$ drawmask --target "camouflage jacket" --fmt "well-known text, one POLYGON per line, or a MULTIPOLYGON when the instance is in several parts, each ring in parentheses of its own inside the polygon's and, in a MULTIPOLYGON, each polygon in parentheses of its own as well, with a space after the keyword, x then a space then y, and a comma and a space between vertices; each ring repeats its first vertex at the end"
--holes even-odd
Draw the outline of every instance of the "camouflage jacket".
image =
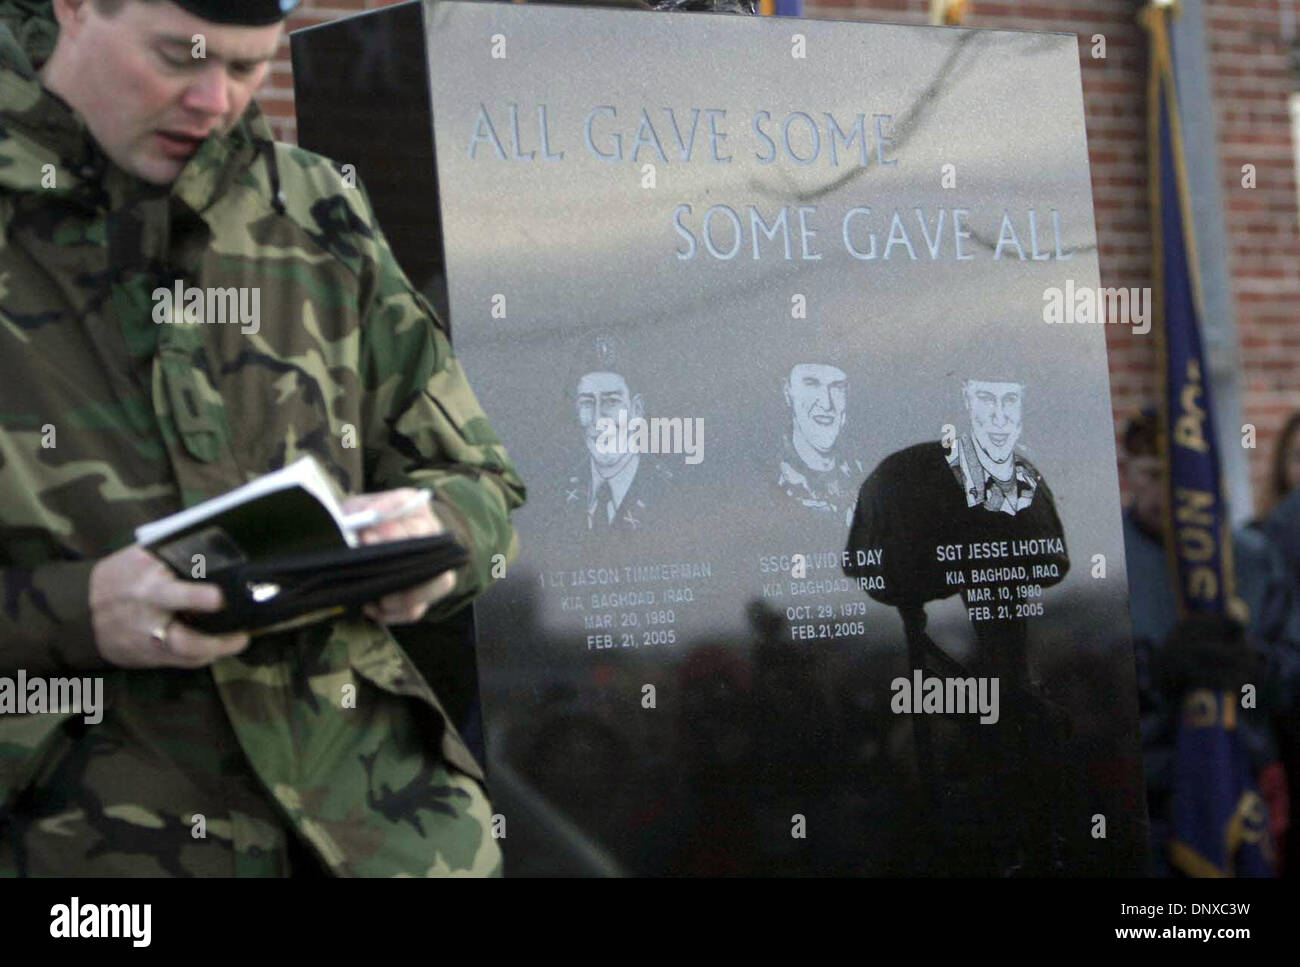
MULTIPOLYGON (((404 486, 433 487, 435 510, 471 552, 451 598, 439 604, 425 620, 445 618, 492 582, 494 562, 517 553, 509 512, 524 501, 523 484, 474 396, 435 313, 397 266, 360 184, 351 187, 327 159, 274 140, 255 103, 228 135, 209 138, 171 186, 159 189, 133 179, 106 159, 80 119, 32 71, 49 55, 56 33, 47 2, 1 0, 0 7, 0 543, 0 676, 104 675, 107 706, 147 694, 152 673, 108 668, 95 649, 88 605, 88 576, 97 559, 133 542, 133 528, 235 487, 309 452, 350 492, 371 492, 404 486), (180 280, 186 287, 259 289, 261 325, 154 323, 152 292, 180 280)), ((347 872, 350 856, 308 816, 306 785, 332 791, 335 765, 324 753, 306 770, 292 755, 310 741, 327 750, 331 736, 303 736, 292 703, 339 702, 346 685, 416 701, 441 725, 441 755, 465 773, 482 775, 407 655, 385 628, 358 618, 256 639, 247 651, 194 674, 210 677, 249 764, 287 818, 334 868, 347 872)), ((69 741, 57 714, 0 715, 0 806, 57 760, 69 741)), ((350 793, 365 809, 365 788, 350 793)))

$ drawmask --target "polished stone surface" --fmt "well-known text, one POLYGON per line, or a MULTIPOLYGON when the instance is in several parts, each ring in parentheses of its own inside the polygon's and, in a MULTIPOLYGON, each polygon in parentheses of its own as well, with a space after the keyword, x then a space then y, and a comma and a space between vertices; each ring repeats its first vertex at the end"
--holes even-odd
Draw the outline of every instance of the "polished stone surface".
MULTIPOLYGON (((516 515, 523 553, 477 607, 479 669, 491 773, 508 803, 505 854, 513 872, 623 870, 646 873, 1113 874, 1140 869, 1145 827, 1106 351, 1101 325, 1045 323, 1045 289, 1073 293, 1099 284, 1076 40, 1065 35, 447 1, 424 8, 449 302, 458 355, 529 486, 529 505, 516 515), (971 678, 973 714, 927 715, 927 677, 971 678), (639 420, 648 423, 675 452, 630 454, 639 420), (1095 814, 1106 815, 1106 839, 1093 838, 1095 814), (867 478, 870 506, 853 510, 867 478)), ((433 197, 407 200, 433 220, 433 197)))

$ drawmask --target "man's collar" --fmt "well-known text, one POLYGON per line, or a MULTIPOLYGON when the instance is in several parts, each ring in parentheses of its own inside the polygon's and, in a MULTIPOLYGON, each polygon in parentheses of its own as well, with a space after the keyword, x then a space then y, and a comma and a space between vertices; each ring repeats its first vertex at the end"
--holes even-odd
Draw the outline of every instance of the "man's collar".
MULTIPOLYGON (((983 504, 991 481, 996 480, 979 459, 977 450, 971 432, 967 431, 961 435, 947 460, 958 482, 962 486, 968 508, 983 504)), ((1013 479, 1016 489, 1016 495, 1012 503, 1004 505, 1004 511, 1011 514, 1030 505, 1036 492, 1037 480, 1027 461, 1013 449, 1012 456, 1014 468, 1013 479)))
POLYGON ((834 452, 827 454, 817 449, 805 438, 799 437, 793 428, 787 440, 788 446, 796 455, 803 466, 814 473, 825 473, 833 471, 836 467, 838 462, 834 452), (809 462, 807 458, 810 454, 814 456, 827 466, 817 466, 809 462))
MULTIPOLYGON (((24 78, 14 71, 0 68, 0 128, 7 132, 0 154, 8 163, 0 167, 0 186, 17 191, 49 191, 75 198, 89 190, 108 192, 110 207, 115 207, 127 196, 151 193, 146 183, 119 168, 106 157, 83 120, 64 99, 43 86, 38 78, 24 78), (54 164, 52 188, 48 178, 49 164, 54 164)), ((172 194, 196 212, 204 212, 227 190, 239 173, 248 170, 262 146, 273 141, 272 133, 257 102, 251 101, 241 120, 227 134, 208 137, 169 186, 155 186, 159 192, 172 194)))
POLYGON ((602 476, 598 473, 594 461, 590 463, 591 477, 590 501, 595 501, 597 492, 603 482, 609 482, 614 502, 616 508, 620 507, 637 473, 640 455, 636 453, 631 458, 613 477, 607 478, 602 476))
POLYGON ((6 162, 0 170, 0 185, 15 191, 46 191, 68 193, 93 174, 98 175, 105 160, 84 123, 65 101, 44 87, 36 76, 23 76, 11 68, 0 68, 0 127, 5 135, 0 151, 6 162), (46 165, 53 165, 53 182, 49 180, 50 169, 46 165))
POLYGON ((51 55, 56 43, 59 29, 48 0, 0 0, 0 68, 11 68, 26 76, 31 76, 51 55))
POLYGON ((181 171, 172 186, 172 193, 196 212, 201 213, 213 204, 229 187, 234 178, 252 164, 262 144, 272 143, 273 136, 265 117, 255 101, 250 101, 245 113, 228 134, 208 137, 181 171))

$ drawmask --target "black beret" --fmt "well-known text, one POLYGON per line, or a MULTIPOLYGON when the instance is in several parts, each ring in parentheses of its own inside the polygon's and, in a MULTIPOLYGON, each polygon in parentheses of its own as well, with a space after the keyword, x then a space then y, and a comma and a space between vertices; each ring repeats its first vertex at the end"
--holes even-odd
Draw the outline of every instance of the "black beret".
POLYGON ((622 376, 631 394, 642 393, 645 388, 642 381, 642 366, 637 354, 626 345, 627 340, 611 330, 598 330, 582 334, 576 343, 569 361, 567 383, 565 387, 566 400, 571 401, 581 378, 589 372, 613 372, 622 376))
POLYGON ((214 23, 251 26, 261 26, 273 24, 282 20, 298 6, 301 0, 173 0, 178 6, 203 19, 214 23))

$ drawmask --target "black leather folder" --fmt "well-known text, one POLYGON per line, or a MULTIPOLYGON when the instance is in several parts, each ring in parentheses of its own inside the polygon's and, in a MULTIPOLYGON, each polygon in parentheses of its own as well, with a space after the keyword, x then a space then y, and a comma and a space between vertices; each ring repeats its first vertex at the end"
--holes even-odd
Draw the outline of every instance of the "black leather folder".
POLYGON ((239 564, 209 572, 203 580, 220 585, 225 597, 226 609, 211 614, 183 613, 177 616, 182 624, 213 635, 240 631, 267 633, 305 625, 360 611, 362 606, 397 591, 419 585, 468 562, 468 553, 449 533, 434 536, 388 542, 239 564))

